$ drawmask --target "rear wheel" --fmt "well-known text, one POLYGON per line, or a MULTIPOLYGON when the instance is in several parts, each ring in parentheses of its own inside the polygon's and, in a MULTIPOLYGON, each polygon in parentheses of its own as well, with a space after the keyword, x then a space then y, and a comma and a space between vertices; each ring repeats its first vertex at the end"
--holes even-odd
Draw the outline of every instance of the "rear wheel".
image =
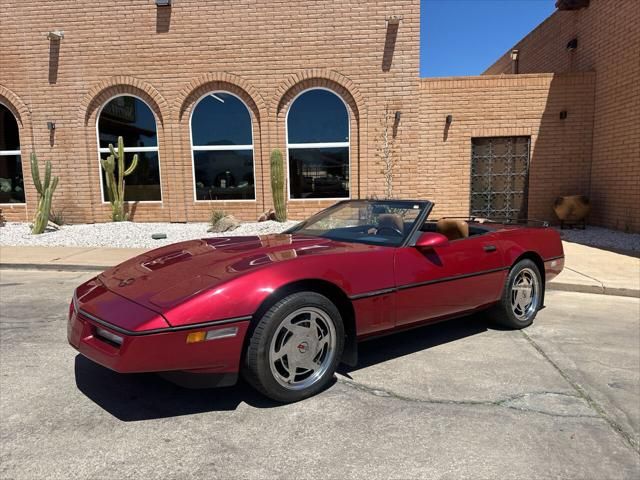
POLYGON ((515 264, 508 275, 500 302, 493 310, 492 318, 498 323, 509 328, 520 329, 527 327, 532 323, 542 303, 543 286, 540 272, 536 264, 527 258, 515 264))
POLYGON ((299 292, 288 296, 278 302, 265 313, 256 326, 250 339, 246 356, 244 375, 248 382, 268 397, 280 402, 294 402, 318 393, 329 384, 338 365, 344 345, 344 329, 340 313, 334 304, 326 297, 314 292, 299 292))

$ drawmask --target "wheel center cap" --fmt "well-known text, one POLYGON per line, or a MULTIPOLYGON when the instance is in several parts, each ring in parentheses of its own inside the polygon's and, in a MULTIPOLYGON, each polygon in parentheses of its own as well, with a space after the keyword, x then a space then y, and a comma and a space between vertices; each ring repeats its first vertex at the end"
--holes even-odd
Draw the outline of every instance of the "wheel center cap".
POLYGON ((300 343, 299 343, 297 347, 298 351, 303 354, 307 352, 309 348, 309 346, 307 342, 305 341, 300 343))

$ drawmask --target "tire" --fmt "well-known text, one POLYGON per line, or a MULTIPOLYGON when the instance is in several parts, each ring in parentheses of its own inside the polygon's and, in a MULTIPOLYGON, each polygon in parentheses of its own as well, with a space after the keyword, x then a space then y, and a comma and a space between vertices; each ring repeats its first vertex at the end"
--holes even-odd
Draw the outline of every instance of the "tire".
POLYGON ((542 304, 544 286, 539 269, 533 261, 524 258, 512 267, 506 280, 501 299, 491 312, 492 319, 498 324, 511 329, 520 329, 528 327, 534 320, 542 304))
POLYGON ((286 403, 295 402, 316 394, 326 388, 332 379, 341 357, 344 346, 344 327, 339 310, 328 298, 315 292, 306 291, 292 294, 280 300, 274 305, 260 318, 251 335, 246 352, 243 374, 248 383, 266 396, 276 401, 286 403))

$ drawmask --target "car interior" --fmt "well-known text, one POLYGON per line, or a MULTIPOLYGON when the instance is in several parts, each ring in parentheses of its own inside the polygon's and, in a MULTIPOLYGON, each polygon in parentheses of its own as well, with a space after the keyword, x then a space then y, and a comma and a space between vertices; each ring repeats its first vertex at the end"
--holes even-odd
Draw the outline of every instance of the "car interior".
POLYGON ((487 233, 489 229, 462 219, 446 218, 441 218, 436 221, 426 221, 420 229, 423 232, 434 232, 439 233, 447 237, 449 241, 451 241, 468 238, 468 237, 487 233))
MULTIPOLYGON (((449 241, 464 239, 476 235, 487 233, 488 229, 478 225, 470 225, 468 221, 462 219, 446 218, 441 218, 436 221, 426 221, 419 230, 423 232, 434 232, 439 233, 447 237, 449 241)), ((410 222, 405 223, 399 214, 384 213, 379 215, 377 219, 376 234, 379 235, 408 232, 411 226, 410 222)))

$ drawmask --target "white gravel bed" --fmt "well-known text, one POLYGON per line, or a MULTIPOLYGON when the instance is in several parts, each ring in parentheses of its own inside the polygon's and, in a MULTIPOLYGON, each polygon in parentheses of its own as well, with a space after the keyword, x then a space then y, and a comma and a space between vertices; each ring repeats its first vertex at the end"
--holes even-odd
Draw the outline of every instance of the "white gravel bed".
MULTIPOLYGON (((61 227, 58 231, 50 230, 40 235, 31 235, 28 223, 8 222, 4 227, 0 227, 0 245, 9 246, 59 246, 82 247, 152 248, 186 240, 219 236, 261 235, 281 232, 299 223, 294 221, 280 223, 273 221, 244 223, 234 231, 222 233, 208 233, 206 229, 210 226, 206 223, 147 223, 125 222, 70 225, 61 227), (166 233, 168 238, 154 241, 150 236, 154 233, 166 233)), ((627 233, 598 227, 589 226, 584 230, 559 230, 563 239, 567 241, 597 247, 625 251, 640 252, 640 234, 627 233)))
POLYGON ((281 223, 273 221, 243 223, 235 230, 223 233, 207 233, 208 223, 146 223, 124 222, 92 224, 83 224, 63 226, 59 231, 49 230, 39 235, 31 235, 28 223, 7 222, 5 226, 0 228, 0 245, 7 246, 48 246, 93 247, 146 248, 157 247, 181 241, 210 237, 228 236, 261 235, 281 232, 299 223, 294 221, 289 221, 281 223), (150 237, 155 233, 166 233, 167 239, 155 240, 150 237))
POLYGON ((558 230, 565 241, 596 247, 608 249, 635 252, 640 252, 640 234, 629 233, 592 226, 587 226, 585 230, 573 229, 558 230))

